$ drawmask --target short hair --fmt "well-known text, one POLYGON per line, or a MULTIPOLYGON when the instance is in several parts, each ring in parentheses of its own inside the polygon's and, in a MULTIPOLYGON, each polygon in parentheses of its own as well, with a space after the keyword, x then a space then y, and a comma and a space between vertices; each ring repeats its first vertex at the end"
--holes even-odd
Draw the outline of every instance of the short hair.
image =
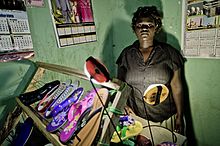
POLYGON ((162 25, 161 17, 155 6, 144 6, 142 7, 138 7, 138 10, 137 8, 136 12, 133 13, 132 23, 131 23, 133 31, 134 29, 135 31, 135 26, 139 19, 142 18, 149 18, 153 20, 156 26, 156 30, 157 32, 161 29, 162 25))

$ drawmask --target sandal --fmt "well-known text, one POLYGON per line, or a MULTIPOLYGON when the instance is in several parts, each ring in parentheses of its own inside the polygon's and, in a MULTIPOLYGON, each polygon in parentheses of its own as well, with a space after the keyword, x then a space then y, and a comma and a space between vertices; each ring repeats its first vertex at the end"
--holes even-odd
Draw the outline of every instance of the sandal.
POLYGON ((74 103, 78 102, 78 101, 83 94, 84 90, 83 87, 79 87, 71 94, 73 95, 69 95, 71 96, 65 100, 58 105, 55 106, 51 112, 52 117, 54 117, 61 111, 65 108, 69 108, 68 107, 70 108, 74 103))
POLYGON ((60 128, 66 123, 68 119, 67 119, 69 108, 65 108, 65 109, 58 113, 46 127, 46 130, 49 132, 54 132, 60 128))
POLYGON ((67 121, 68 112, 69 112, 71 106, 75 103, 76 103, 83 93, 83 89, 84 88, 80 87, 75 90, 74 91, 71 96, 61 103, 62 104, 57 105, 51 113, 52 117, 54 117, 50 123, 48 124, 46 128, 48 132, 53 132, 57 130, 64 125, 67 121))
POLYGON ((103 107, 102 103, 105 105, 103 106, 106 106, 109 92, 108 93, 108 89, 104 88, 102 88, 97 91, 98 93, 94 99, 94 102, 91 111, 86 119, 82 120, 79 120, 78 123, 77 129, 74 134, 72 141, 74 145, 81 146, 88 146, 92 145, 92 144, 95 139, 101 124, 102 116, 104 111, 104 107, 103 107), (102 100, 100 101, 99 96, 102 100))
MULTIPOLYGON (((46 110, 44 114, 45 117, 50 117, 51 115, 52 110, 53 112, 54 107, 58 105, 62 102, 68 98, 73 94, 74 90, 76 90, 79 85, 79 81, 77 81, 73 83, 66 87, 65 91, 55 100, 54 100, 46 110)), ((75 102, 79 99, 75 99, 77 100, 73 102, 75 102)))
POLYGON ((27 92, 22 94, 18 97, 25 106, 30 105, 38 101, 43 99, 50 91, 53 91, 59 86, 60 82, 61 81, 56 80, 51 82, 45 84, 45 85, 38 89, 33 91, 27 92))
POLYGON ((116 129, 118 133, 119 133, 121 137, 120 138, 119 138, 116 132, 113 133, 112 137, 111 142, 116 143, 122 142, 120 140, 120 139, 121 138, 122 141, 127 139, 138 135, 143 129, 142 123, 138 121, 136 121, 132 118, 129 116, 120 116, 120 120, 119 118, 120 125, 117 126, 116 129))
POLYGON ((69 121, 64 128, 62 132, 61 130, 60 137, 60 141, 64 143, 65 143, 73 136, 75 131, 76 131, 78 122, 81 117, 84 117, 81 115, 85 115, 83 113, 86 111, 90 111, 94 100, 94 98, 96 95, 96 94, 95 90, 92 90, 80 101, 73 105, 71 107, 68 113, 68 121, 69 121))
POLYGON ((50 104, 62 94, 65 90, 67 86, 67 84, 65 83, 61 83, 57 89, 55 91, 51 92, 50 93, 48 96, 46 96, 41 100, 37 106, 37 111, 42 112, 44 112, 50 104))

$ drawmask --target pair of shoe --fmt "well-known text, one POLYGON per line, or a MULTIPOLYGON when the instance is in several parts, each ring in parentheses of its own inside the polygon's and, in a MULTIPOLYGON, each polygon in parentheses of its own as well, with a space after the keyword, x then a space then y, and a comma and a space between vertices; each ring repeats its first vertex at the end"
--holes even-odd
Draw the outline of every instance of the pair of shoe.
POLYGON ((69 84, 67 84, 64 82, 63 82, 54 90, 52 90, 45 95, 41 101, 40 99, 40 101, 37 106, 37 108, 36 106, 38 112, 45 112, 45 111, 51 104, 53 102, 64 92, 69 84))
POLYGON ((91 111, 95 96, 96 96, 96 92, 93 90, 91 90, 83 99, 72 105, 68 113, 68 121, 64 128, 60 133, 60 141, 64 143, 65 143, 69 140, 70 140, 73 135, 74 135, 77 130, 78 132, 80 127, 79 125, 85 116, 86 115, 91 111))
POLYGON ((69 109, 73 104, 77 103, 83 94, 84 90, 83 87, 77 87, 79 88, 75 89, 73 93, 67 98, 59 104, 56 105, 51 112, 52 117, 54 117, 62 111, 67 108, 69 109))
POLYGON ((45 85, 38 89, 30 92, 24 93, 22 94, 18 97, 23 104, 27 106, 28 105, 30 105, 44 98, 46 94, 52 90, 56 89, 60 85, 60 81, 58 80, 57 80, 50 82, 45 84, 45 85))
MULTIPOLYGON (((102 103, 106 105, 109 91, 105 88, 95 88, 90 91, 86 94, 84 98, 83 98, 77 102, 69 106, 62 107, 61 111, 57 112, 50 123, 48 124, 46 128, 48 132, 53 132, 57 130, 59 130, 60 135, 59 136, 60 141, 65 144, 72 140, 73 144, 78 146, 91 145, 95 139, 99 129, 102 118, 103 112, 104 107, 103 109, 102 103), (100 99, 103 102, 101 103, 100 99)), ((64 102, 63 105, 67 102, 64 102)))
POLYGON ((66 82, 62 82, 55 90, 52 90, 45 95, 43 99, 39 102, 36 108, 38 112, 42 112, 41 113, 46 111, 46 113, 44 113, 44 116, 47 118, 51 116, 51 112, 55 106, 70 96, 79 85, 80 84, 78 80, 77 80, 73 83, 72 84, 72 80, 67 80, 66 82))
POLYGON ((108 89, 104 88, 100 88, 97 92, 95 97, 94 98, 93 104, 91 110, 87 115, 85 119, 78 122, 77 127, 78 127, 76 131, 74 133, 73 137, 71 138, 74 145, 81 146, 89 146, 93 144, 100 128, 101 128, 102 119, 104 111, 104 109, 103 104, 105 107, 108 103, 108 99, 109 93, 108 89))
POLYGON ((66 124, 62 129, 60 132, 60 141, 65 144, 69 142, 71 139, 71 141, 74 145, 83 146, 92 145, 92 144, 95 139, 101 124, 102 116, 104 111, 103 104, 106 106, 109 93, 108 89, 104 88, 98 88, 100 89, 95 88, 87 93, 85 97, 76 103, 71 106, 70 109, 66 108, 65 108, 60 112, 57 115, 49 124, 49 126, 47 126, 47 130, 51 132, 50 126, 54 126, 58 125, 58 121, 63 121, 59 128, 63 126, 66 119, 66 124))
POLYGON ((46 126, 46 130, 49 132, 53 132, 57 130, 63 126, 68 120, 67 116, 68 116, 69 111, 72 105, 73 105, 78 103, 78 101, 82 95, 84 90, 83 89, 82 87, 79 87, 75 90, 74 90, 73 94, 54 108, 51 112, 52 117, 52 121, 46 126))
POLYGON ((65 91, 62 92, 49 106, 46 110, 44 114, 45 117, 47 118, 53 116, 54 117, 55 115, 54 114, 52 115, 52 114, 59 105, 62 105, 63 107, 63 102, 66 101, 70 100, 68 99, 73 99, 67 103, 69 104, 67 105, 71 105, 73 103, 77 102, 79 98, 80 98, 83 93, 83 91, 84 91, 82 87, 79 87, 79 82, 77 79, 75 82, 69 85, 67 85, 65 91))

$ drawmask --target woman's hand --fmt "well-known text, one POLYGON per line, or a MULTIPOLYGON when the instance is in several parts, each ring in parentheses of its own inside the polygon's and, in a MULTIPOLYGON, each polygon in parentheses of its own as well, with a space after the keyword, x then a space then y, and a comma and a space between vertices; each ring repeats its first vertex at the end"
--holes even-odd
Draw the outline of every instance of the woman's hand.
POLYGON ((175 122, 175 132, 180 133, 178 134, 183 134, 184 132, 184 126, 183 122, 184 124, 183 117, 184 116, 178 116, 177 114, 175 122))

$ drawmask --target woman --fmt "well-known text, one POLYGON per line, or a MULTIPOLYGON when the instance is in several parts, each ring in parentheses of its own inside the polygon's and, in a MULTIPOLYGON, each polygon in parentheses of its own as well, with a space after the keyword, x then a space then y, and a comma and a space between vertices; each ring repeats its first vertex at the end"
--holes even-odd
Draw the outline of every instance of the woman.
POLYGON ((131 45, 125 48, 121 53, 116 63, 118 64, 118 79, 127 82, 133 89, 132 95, 128 99, 128 106, 133 110, 135 114, 143 118, 146 118, 154 122, 162 122, 167 119, 176 114, 175 128, 177 132, 181 133, 183 129, 182 127, 183 119, 183 101, 181 75, 181 69, 183 66, 183 59, 179 52, 174 48, 168 44, 156 41, 155 36, 160 30, 162 25, 161 18, 155 6, 147 6, 143 7, 139 7, 133 16, 132 21, 132 28, 137 37, 138 40, 131 45), (152 84, 163 84, 167 86, 170 91, 168 97, 164 101, 157 105, 150 105, 145 102, 143 106, 143 97, 144 91, 152 84), (147 115, 146 117, 145 106, 147 111, 147 115))

